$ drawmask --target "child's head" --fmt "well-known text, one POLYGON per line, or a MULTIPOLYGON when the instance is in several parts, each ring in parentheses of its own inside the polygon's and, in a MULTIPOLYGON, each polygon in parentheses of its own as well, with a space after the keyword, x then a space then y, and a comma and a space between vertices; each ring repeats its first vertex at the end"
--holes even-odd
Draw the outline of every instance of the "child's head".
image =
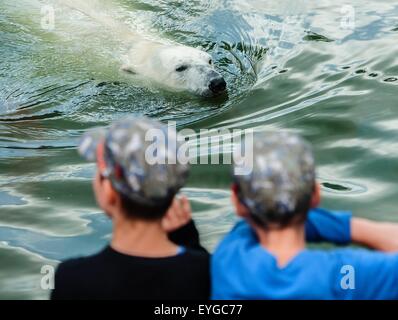
POLYGON ((298 223, 304 223, 308 212, 310 208, 319 204, 319 188, 315 180, 315 166, 311 146, 299 136, 289 133, 256 133, 253 139, 253 145, 245 146, 245 156, 253 156, 253 168, 248 175, 234 175, 233 201, 239 215, 249 219, 260 227, 276 227, 283 228, 298 223))
POLYGON ((83 136, 79 148, 79 153, 89 161, 97 161, 97 172, 93 184, 94 191, 98 204, 111 218, 117 217, 133 218, 145 220, 157 220, 163 217, 172 203, 173 198, 186 181, 189 171, 189 166, 181 163, 176 159, 177 141, 177 133, 172 129, 154 120, 144 117, 139 117, 116 122, 107 130, 99 129, 88 132, 83 136))

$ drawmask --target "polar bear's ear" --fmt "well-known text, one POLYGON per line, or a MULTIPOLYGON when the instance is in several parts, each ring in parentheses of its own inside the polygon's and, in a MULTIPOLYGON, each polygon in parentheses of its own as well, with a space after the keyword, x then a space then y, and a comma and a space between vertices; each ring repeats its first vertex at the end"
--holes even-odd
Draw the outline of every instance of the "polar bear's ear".
POLYGON ((129 65, 125 64, 126 65, 122 65, 121 70, 128 73, 136 74, 136 73, 133 68, 129 65))

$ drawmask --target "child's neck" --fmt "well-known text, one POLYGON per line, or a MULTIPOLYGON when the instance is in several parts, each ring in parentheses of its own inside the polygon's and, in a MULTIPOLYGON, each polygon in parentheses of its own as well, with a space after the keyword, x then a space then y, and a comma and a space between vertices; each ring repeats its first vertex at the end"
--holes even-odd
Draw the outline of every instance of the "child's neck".
POLYGON ((288 227, 281 229, 271 229, 265 230, 259 227, 255 226, 256 233, 259 239, 260 244, 268 251, 275 256, 279 267, 283 267, 287 264, 299 253, 306 248, 305 235, 305 231, 304 224, 297 225, 288 227))
POLYGON ((160 221, 150 221, 121 218, 113 220, 113 233, 111 243, 111 247, 118 252, 128 255, 144 257, 166 257, 176 255, 178 248, 179 247, 170 241, 166 232, 162 229, 160 221))

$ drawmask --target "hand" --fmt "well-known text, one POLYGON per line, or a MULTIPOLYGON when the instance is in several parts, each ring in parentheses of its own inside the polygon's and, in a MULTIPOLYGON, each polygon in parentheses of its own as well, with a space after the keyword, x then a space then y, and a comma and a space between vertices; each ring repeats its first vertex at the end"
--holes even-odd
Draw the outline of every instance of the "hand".
POLYGON ((356 243, 364 245, 376 250, 387 252, 398 252, 398 223, 381 222, 377 222, 365 219, 359 218, 352 218, 351 225, 351 231, 352 241, 356 243))
POLYGON ((180 228, 188 223, 192 218, 192 212, 190 204, 188 198, 185 196, 181 196, 181 198, 175 197, 171 205, 166 214, 162 220, 162 226, 164 230, 168 233, 172 232, 180 228))

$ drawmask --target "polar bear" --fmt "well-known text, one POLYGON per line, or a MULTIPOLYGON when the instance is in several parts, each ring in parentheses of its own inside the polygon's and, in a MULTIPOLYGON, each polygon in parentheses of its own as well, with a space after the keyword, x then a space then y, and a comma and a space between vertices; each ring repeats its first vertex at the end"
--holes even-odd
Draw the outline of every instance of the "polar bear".
POLYGON ((96 0, 88 0, 84 1, 76 0, 58 0, 64 5, 74 10, 78 11, 100 23, 120 39, 122 43, 128 50, 122 70, 138 75, 173 91, 187 91, 196 95, 207 97, 211 97, 221 94, 226 91, 226 83, 223 77, 215 69, 210 55, 204 51, 176 43, 168 43, 161 41, 153 41, 133 31, 125 24, 116 19, 117 11, 109 4, 106 6, 102 3, 96 0))
POLYGON ((166 44, 144 40, 133 42, 128 52, 126 64, 122 68, 122 70, 141 75, 174 91, 187 91, 196 95, 207 97, 219 95, 226 91, 226 83, 223 77, 215 70, 212 58, 208 53, 198 49, 178 44, 166 44))

